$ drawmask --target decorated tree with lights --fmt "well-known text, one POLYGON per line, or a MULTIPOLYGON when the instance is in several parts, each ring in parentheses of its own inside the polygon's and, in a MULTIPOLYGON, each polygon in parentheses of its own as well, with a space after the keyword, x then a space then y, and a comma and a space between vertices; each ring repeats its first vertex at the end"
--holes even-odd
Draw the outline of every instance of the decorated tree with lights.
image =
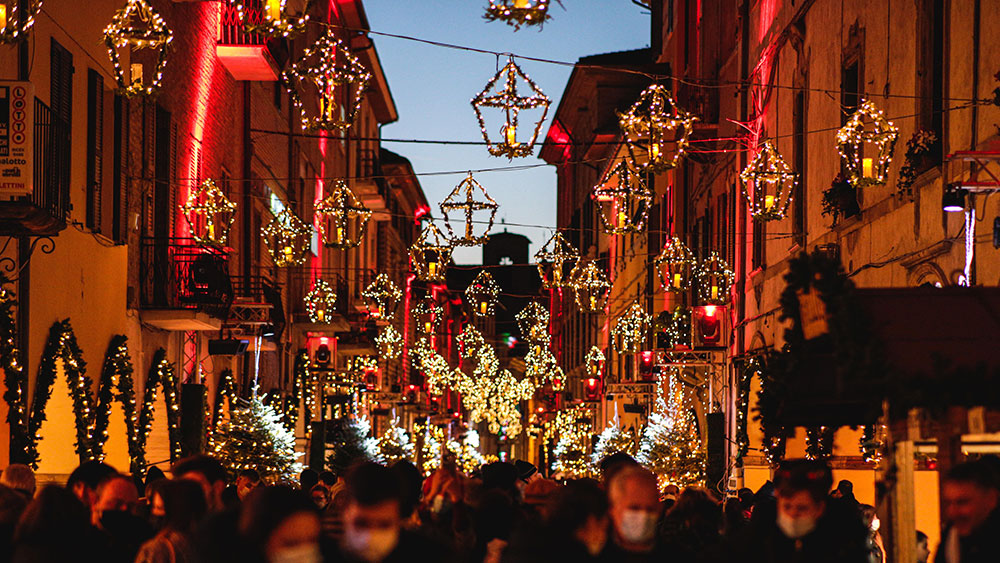
POLYGON ((254 393, 249 406, 233 408, 228 421, 222 421, 212 434, 210 445, 215 457, 224 465, 233 479, 242 469, 256 469, 263 480, 271 484, 291 484, 295 482, 303 467, 296 459, 300 456, 295 451, 295 436, 283 425, 281 417, 272 407, 265 404, 260 396, 254 393))
POLYGON ((682 488, 693 485, 703 485, 706 466, 706 454, 701 440, 696 418, 684 399, 682 390, 674 390, 675 381, 672 377, 667 399, 661 396, 657 399, 656 410, 650 415, 648 423, 642 434, 636 459, 649 470, 656 474, 661 488, 669 484, 674 484, 682 488))
POLYGON ((635 455, 636 451, 636 445, 634 437, 631 432, 625 432, 620 426, 616 416, 614 420, 609 421, 608 424, 598 437, 591 458, 592 464, 595 468, 599 466, 602 460, 608 456, 621 452, 630 455, 635 455))
POLYGON ((553 451, 554 459, 552 468, 556 473, 561 473, 564 478, 573 479, 589 477, 592 473, 592 467, 589 461, 591 454, 589 450, 590 435, 582 429, 575 429, 571 431, 562 433, 553 451))
POLYGON ((378 440, 378 452, 383 461, 387 464, 391 464, 401 460, 411 458, 413 454, 414 446, 411 441, 405 430, 398 425, 399 420, 395 418, 391 421, 390 425, 378 440))
POLYGON ((367 461, 381 462, 382 458, 379 452, 379 440, 370 436, 371 429, 370 422, 365 418, 346 418, 341 420, 341 424, 334 426, 331 441, 334 445, 334 450, 327 459, 327 467, 339 476, 355 463, 367 461))

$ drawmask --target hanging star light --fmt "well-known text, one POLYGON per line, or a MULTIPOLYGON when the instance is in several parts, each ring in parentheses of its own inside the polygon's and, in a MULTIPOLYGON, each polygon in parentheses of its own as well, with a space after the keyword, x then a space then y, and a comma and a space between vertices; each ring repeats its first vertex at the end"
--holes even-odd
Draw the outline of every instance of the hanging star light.
POLYGON ((9 5, 0 3, 0 44, 11 44, 26 35, 33 25, 36 17, 40 11, 43 4, 43 0, 31 0, 27 2, 13 2, 9 5), (18 9, 25 9, 25 15, 22 22, 18 9))
POLYGON ((192 238, 199 244, 221 247, 226 247, 230 228, 235 219, 236 204, 230 201, 217 186, 213 180, 207 179, 200 186, 190 191, 186 203, 180 207, 191 232, 192 238))
POLYGON ((314 283, 313 288, 305 295, 304 300, 307 314, 311 322, 316 323, 329 323, 331 318, 335 315, 335 308, 337 295, 333 287, 324 280, 317 278, 314 283))
POLYGON ((236 8, 238 17, 248 33, 257 33, 272 38, 289 37, 296 35, 304 30, 309 19, 308 12, 313 0, 306 0, 301 12, 293 14, 288 6, 288 0, 259 0, 255 2, 251 0, 228 0, 236 8), (255 8, 254 4, 263 4, 259 8, 255 8))
POLYGON ((685 155, 696 118, 677 106, 668 88, 662 85, 654 84, 645 89, 634 104, 627 112, 618 114, 620 127, 635 170, 645 173, 658 173, 674 168, 685 155))
POLYGON ((687 246, 677 237, 669 238, 660 253, 654 260, 654 265, 662 287, 669 292, 682 292, 690 288, 692 275, 692 269, 696 262, 695 257, 687 246))
POLYGON ((414 322, 423 330, 424 334, 427 338, 433 338, 436 334, 437 328, 441 325, 443 318, 443 307, 438 305, 432 298, 428 297, 419 301, 413 306, 411 311, 414 322))
POLYGON ((126 96, 145 95, 152 95, 159 89, 170 45, 173 35, 161 16, 144 0, 127 0, 125 7, 114 14, 110 24, 104 29, 104 42, 113 65, 117 84, 119 91, 126 96), (122 65, 119 50, 126 47, 133 50, 146 49, 157 50, 157 60, 148 81, 144 79, 144 65, 132 61, 127 75, 122 65))
POLYGON ((418 279, 425 281, 435 281, 440 282, 445 280, 446 269, 451 264, 453 248, 452 244, 436 226, 432 221, 421 233, 410 248, 411 267, 418 279))
POLYGON ((797 177, 778 152, 771 141, 767 140, 760 146, 757 154, 740 174, 744 190, 744 194, 749 203, 751 216, 759 220, 780 220, 786 216, 797 182, 797 177))
POLYGON ((603 311, 606 305, 611 285, 604 271, 598 267, 595 260, 585 260, 581 259, 572 272, 572 287, 575 293, 576 304, 583 313, 595 313, 603 311))
POLYGON ((506 65, 488 82, 483 90, 471 100, 489 153, 494 156, 505 156, 509 158, 530 156, 548 111, 550 100, 510 57, 506 65), (501 140, 496 142, 490 138, 481 108, 495 108, 503 110, 505 119, 504 124, 500 127, 501 140), (532 110, 542 108, 541 114, 526 142, 519 142, 517 132, 520 111, 532 110), (526 84, 530 92, 528 96, 519 96, 517 88, 519 80, 526 84), (494 87, 501 78, 506 77, 503 86, 494 91, 494 87))
POLYGON ((623 159, 608 174, 600 184, 594 187, 592 197, 598 206, 600 219, 605 232, 611 234, 624 234, 638 232, 644 229, 653 200, 653 194, 643 179, 630 166, 627 160, 623 159))
POLYGON ((337 180, 328 196, 316 203, 314 207, 314 223, 322 241, 328 247, 343 249, 353 248, 359 246, 366 232, 372 211, 361 203, 343 180, 337 180))
POLYGON ((836 134, 837 149, 846 168, 849 182, 856 188, 885 184, 887 179, 888 167, 893 155, 895 144, 898 138, 898 128, 884 117, 884 112, 880 110, 869 100, 863 100, 858 108, 843 127, 836 134), (865 147, 872 144, 874 152, 865 157, 865 147))
POLYGON ((547 342, 549 338, 548 328, 549 320, 549 311, 536 301, 533 301, 515 316, 522 337, 533 343, 547 342))
POLYGON ((374 281, 362 292, 362 298, 369 314, 374 319, 389 319, 395 316, 396 309, 402 297, 402 292, 390 279, 385 273, 378 275, 374 281))
POLYGON ((722 305, 726 304, 729 298, 729 290, 735 278, 735 274, 717 252, 713 252, 697 266, 696 279, 699 297, 703 303, 722 305))
POLYGON ((311 248, 311 242, 313 231, 312 227, 304 223, 286 207, 273 217, 271 221, 262 228, 262 235, 269 252, 276 266, 283 267, 303 264, 306 260, 311 248))
POLYGON ((516 32, 522 25, 530 26, 535 25, 541 26, 550 18, 548 14, 549 0, 489 0, 489 4, 483 17, 488 21, 502 21, 514 27, 516 32))
POLYGON ((384 359, 391 360, 398 358, 402 352, 403 346, 403 337, 391 324, 381 328, 378 335, 375 340, 379 356, 384 359))
POLYGON ((592 346, 588 352, 585 361, 587 368, 587 373, 590 378, 600 378, 602 374, 606 359, 604 354, 601 349, 596 346, 592 346))
POLYGON ((639 352, 646 339, 647 330, 650 324, 649 316, 638 302, 633 302, 625 314, 618 318, 612 330, 612 335, 616 350, 621 353, 628 352, 634 353, 639 352))
POLYGON ((500 289, 492 276, 485 270, 481 270, 466 289, 465 294, 467 302, 472 310, 474 315, 481 317, 485 317, 493 315, 495 311, 495 306, 500 289))
POLYGON ((371 75, 343 42, 329 31, 304 52, 302 57, 282 73, 282 80, 291 96, 293 103, 300 112, 303 128, 310 132, 318 130, 337 131, 348 129, 352 124, 360 106, 371 75), (312 113, 312 108, 305 109, 303 99, 315 99, 319 100, 318 113, 312 113))
POLYGON ((489 237, 489 232, 492 228, 498 205, 489 195, 483 186, 477 182, 470 171, 467 177, 455 187, 452 191, 439 205, 453 245, 458 246, 475 246, 485 243, 489 237), (457 237, 449 214, 459 210, 464 211, 464 234, 457 237), (474 234, 475 222, 486 223, 481 235, 474 234), (482 196, 483 200, 476 200, 478 196, 482 196))
POLYGON ((539 250, 534 256, 543 288, 552 289, 567 287, 572 287, 572 271, 580 257, 579 253, 565 239, 558 230, 539 250))

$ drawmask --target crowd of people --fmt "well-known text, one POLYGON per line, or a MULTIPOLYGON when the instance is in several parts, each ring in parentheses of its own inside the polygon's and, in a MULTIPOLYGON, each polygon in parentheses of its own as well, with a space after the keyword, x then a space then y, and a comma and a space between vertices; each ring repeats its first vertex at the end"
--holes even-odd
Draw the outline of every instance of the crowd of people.
MULTIPOLYGON (((657 478, 625 454, 614 454, 601 462, 602 478, 558 482, 544 478, 530 462, 490 463, 468 477, 460 472, 449 453, 426 480, 416 466, 404 460, 390 466, 361 462, 342 475, 304 470, 297 486, 264 484, 255 470, 243 470, 232 480, 218 460, 202 454, 176 461, 168 476, 154 466, 140 480, 98 461, 81 464, 63 486, 48 484, 37 489, 31 468, 13 463, 0 473, 0 560, 20 562, 97 561, 152 563, 239 561, 276 563, 347 562, 506 562, 601 561, 614 562, 887 563, 875 509, 857 502, 850 483, 842 480, 834 489, 831 469, 821 461, 791 460, 780 464, 773 479, 756 492, 745 489, 725 500, 700 487, 659 486, 657 478)), ((941 482, 947 520, 933 563, 1000 562, 1000 473, 995 457, 957 464, 941 482)), ((917 563, 931 562, 927 535, 917 532, 917 563)))

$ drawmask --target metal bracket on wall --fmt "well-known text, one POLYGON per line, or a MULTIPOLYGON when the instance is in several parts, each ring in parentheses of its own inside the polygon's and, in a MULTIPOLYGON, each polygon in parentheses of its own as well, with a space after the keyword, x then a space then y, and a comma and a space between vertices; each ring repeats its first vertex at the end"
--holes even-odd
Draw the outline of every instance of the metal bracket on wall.
MULTIPOLYGON (((13 282, 17 281, 21 273, 29 263, 35 251, 36 247, 44 254, 52 254, 55 249, 55 242, 53 238, 49 236, 37 236, 31 242, 26 256, 19 256, 15 259, 8 256, 3 256, 0 260, 0 272, 8 281, 13 282), (17 263, 20 259, 20 265, 17 263)), ((0 250, 0 255, 5 254, 10 242, 20 237, 8 236, 0 250)))

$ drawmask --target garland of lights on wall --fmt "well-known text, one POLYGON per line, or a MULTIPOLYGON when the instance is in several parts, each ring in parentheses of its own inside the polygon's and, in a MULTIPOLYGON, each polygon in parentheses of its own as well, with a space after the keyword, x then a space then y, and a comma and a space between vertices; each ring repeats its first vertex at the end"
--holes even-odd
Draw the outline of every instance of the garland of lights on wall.
POLYGON ((485 270, 481 270, 466 289, 465 292, 466 300, 474 315, 480 317, 485 317, 492 316, 495 312, 495 308, 500 289, 491 274, 485 270))
POLYGON ((677 106, 668 88, 662 85, 654 84, 645 89, 634 104, 627 112, 618 114, 620 127, 634 168, 643 173, 659 173, 676 167, 685 154, 693 131, 693 124, 698 119, 677 106))
POLYGON ((471 101, 473 107, 489 152, 492 156, 505 156, 509 159, 531 156, 551 101, 542 91, 518 66, 511 56, 505 65, 471 101), (502 110, 505 118, 499 132, 501 137, 498 142, 490 138, 482 111, 483 107, 502 110), (541 116, 535 124, 528 139, 522 142, 518 140, 519 115, 521 111, 537 109, 541 107, 541 116), (518 96, 518 81, 526 85, 530 93, 525 96, 518 96), (503 76, 503 87, 494 90, 494 87, 503 76))
POLYGON ((120 402, 127 426, 127 438, 130 456, 133 455, 133 444, 135 440, 135 429, 137 425, 135 406, 135 397, 133 377, 134 370, 125 335, 116 335, 112 339, 106 352, 98 388, 97 404, 95 410, 93 451, 95 459, 104 460, 104 446, 109 437, 108 430, 113 401, 120 402))
POLYGON ((180 403, 177 388, 177 380, 174 365, 166 359, 166 350, 160 348, 155 352, 146 380, 141 408, 138 417, 137 436, 138 456, 132 458, 133 474, 143 474, 147 463, 145 457, 146 444, 152 428, 158 384, 163 389, 167 414, 167 422, 171 460, 179 459, 181 455, 180 403))
POLYGON ((481 184, 474 179, 470 171, 466 178, 459 183, 439 205, 452 245, 457 246, 475 246, 483 244, 487 241, 494 222, 496 213, 499 207, 481 184), (457 235, 452 223, 453 214, 457 211, 462 211, 464 215, 464 228, 461 235, 457 235), (475 214, 485 212, 485 219, 480 222, 486 225, 479 235, 475 233, 475 214))
POLYGON ((0 44, 9 44, 15 42, 27 34, 34 24, 35 18, 41 10, 43 2, 42 0, 31 0, 24 3, 25 9, 24 21, 22 23, 19 11, 20 3, 13 1, 10 5, 4 4, 0 5, 0 44))
POLYGON ((303 52, 303 56, 282 73, 282 80, 301 116, 302 127, 310 133, 317 130, 340 131, 350 128, 359 109, 371 75, 343 42, 330 31, 303 52), (314 92, 319 101, 318 112, 313 113, 313 108, 306 108, 302 99, 311 99, 314 92), (347 104, 339 105, 337 100, 349 100, 347 104))
POLYGON ((322 324, 329 323, 332 318, 336 313, 335 309, 337 296, 333 287, 323 279, 317 278, 314 283, 312 289, 305 295, 304 300, 307 314, 311 322, 322 324))
POLYGON ((557 231, 539 250, 534 256, 543 288, 548 289, 571 287, 573 281, 572 272, 580 256, 570 243, 557 231))
POLYGON ((20 351, 17 346, 18 337, 15 311, 17 300, 15 294, 7 288, 11 282, 6 276, 0 275, 0 361, 4 374, 5 391, 3 397, 7 405, 7 421, 10 431, 12 463, 31 463, 34 459, 27 459, 27 453, 34 448, 28 431, 27 400, 27 379, 23 368, 19 361, 20 351), (25 458, 18 458, 19 452, 24 452, 25 458))
POLYGON ((669 238, 663 248, 654 260, 654 266, 662 286, 667 292, 678 293, 690 289, 692 280, 692 269, 696 262, 694 255, 687 246, 677 237, 669 238))
POLYGON ((698 265, 696 273, 697 289, 699 297, 702 303, 708 304, 725 305, 729 299, 730 288, 735 279, 735 275, 726 262, 720 257, 718 253, 713 251, 709 256, 698 265))
POLYGON ((276 267, 284 267, 304 264, 311 249, 311 242, 313 230, 311 226, 304 223, 296 215, 286 208, 273 217, 271 221, 262 227, 262 237, 276 267))
POLYGON ((515 317, 520 332, 523 338, 534 344, 543 343, 547 343, 549 339, 548 324, 549 326, 549 312, 539 302, 533 301, 518 313, 515 317))
POLYGON ((618 318, 611 332, 615 349, 618 353, 636 353, 640 351, 646 339, 646 335, 650 322, 649 316, 638 302, 633 302, 625 314, 618 318))
POLYGON ((388 325, 380 329, 375 341, 379 357, 388 360, 392 360, 397 358, 401 355, 403 348, 403 337, 392 325, 388 325))
POLYGON ((643 231, 645 227, 653 200, 653 193, 638 173, 623 158, 593 190, 592 198, 597 204, 603 229, 606 233, 618 235, 643 231))
POLYGON ((402 298, 402 292, 385 273, 377 275, 375 280, 362 292, 362 297, 370 317, 374 319, 390 319, 394 317, 399 303, 402 298))
POLYGON ((783 219, 792 201, 794 190, 797 183, 797 176, 786 163, 770 140, 765 140, 757 153, 740 175, 743 184, 744 194, 750 206, 750 214, 754 219, 766 221, 783 219))
POLYGON ((241 0, 230 0, 231 4, 236 8, 239 19, 248 33, 257 33, 272 38, 282 37, 287 38, 299 34, 304 30, 309 19, 308 12, 313 0, 306 0, 305 5, 300 13, 292 13, 287 5, 287 0, 261 0, 262 8, 258 11, 247 6, 248 2, 241 0))
POLYGON ((847 171, 848 181, 856 188, 885 184, 887 180, 888 170, 899 134, 896 126, 885 118, 883 111, 878 109, 870 100, 863 100, 860 105, 844 126, 836 132, 836 146, 847 171), (869 144, 875 149, 874 155, 865 156, 865 149, 869 144))
POLYGON ((367 230, 372 211, 363 204, 348 187, 347 183, 342 180, 337 180, 334 184, 329 195, 317 202, 314 206, 314 223, 317 231, 323 243, 328 247, 343 249, 353 248, 359 246, 367 230))
POLYGON ((231 226, 235 220, 236 204, 229 200, 212 179, 206 179, 202 184, 190 191, 187 200, 181 207, 182 213, 190 229, 192 237, 199 244, 221 247, 226 247, 231 226))
POLYGON ((127 0, 125 7, 114 14, 111 23, 104 29, 104 41, 113 66, 119 91, 126 96, 151 95, 157 92, 160 87, 173 34, 157 11, 152 8, 146 0, 127 0), (119 50, 126 47, 133 49, 154 49, 158 51, 156 63, 152 75, 152 79, 148 84, 144 82, 142 64, 132 62, 128 75, 122 65, 119 50))
POLYGON ((529 26, 541 26, 552 16, 548 16, 549 0, 489 0, 489 4, 483 17, 488 21, 502 21, 514 27, 516 32, 522 25, 529 26))
POLYGON ((423 229, 411 247, 410 252, 411 267, 418 280, 441 282, 445 280, 446 271, 451 262, 453 250, 452 242, 446 237, 434 223, 430 222, 427 227, 423 229))
POLYGON ((605 272, 599 267, 594 260, 585 260, 581 259, 573 271, 571 275, 576 304, 583 313, 597 313, 603 311, 606 306, 611 285, 605 272))

